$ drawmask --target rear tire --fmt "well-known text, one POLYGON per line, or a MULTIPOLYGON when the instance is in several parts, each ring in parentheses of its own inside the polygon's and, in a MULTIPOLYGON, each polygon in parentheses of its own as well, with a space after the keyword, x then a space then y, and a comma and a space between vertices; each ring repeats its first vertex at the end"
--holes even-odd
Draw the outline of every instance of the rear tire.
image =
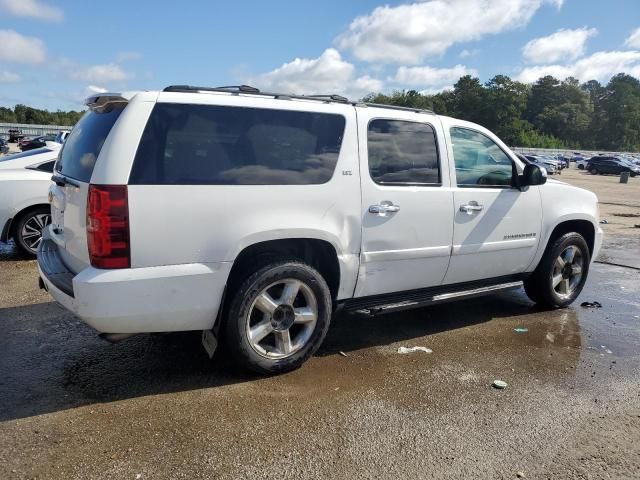
POLYGON ((585 169, 584 165, 578 165, 578 169, 583 170, 585 169))
POLYGON ((42 239, 42 231, 51 221, 51 212, 49 207, 42 206, 32 208, 22 213, 16 220, 16 225, 14 231, 14 240, 19 250, 26 256, 33 257, 37 256, 37 251, 42 239))
POLYGON ((591 168, 589 171, 591 174, 596 175, 599 173, 598 169, 594 168, 591 168))
POLYGON ((590 260, 590 254, 588 246, 583 236, 575 232, 571 232, 563 235, 549 245, 536 269, 524 282, 525 291, 528 297, 537 304, 555 308, 568 306, 574 301, 582 291, 588 275, 590 260))
POLYGON ((332 303, 330 290, 320 273, 310 266, 295 260, 279 260, 271 263, 249 275, 232 294, 225 320, 225 337, 228 350, 241 367, 263 374, 283 373, 300 367, 319 347, 326 335, 331 319, 332 303))

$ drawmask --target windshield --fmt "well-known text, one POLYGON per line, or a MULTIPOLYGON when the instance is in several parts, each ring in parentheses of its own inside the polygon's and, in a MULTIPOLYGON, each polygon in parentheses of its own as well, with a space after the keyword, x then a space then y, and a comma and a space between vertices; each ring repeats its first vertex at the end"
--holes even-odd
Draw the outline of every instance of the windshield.
POLYGON ((54 151, 46 147, 39 148, 30 150, 24 152, 11 154, 0 158, 0 162, 9 161, 40 154, 54 151))

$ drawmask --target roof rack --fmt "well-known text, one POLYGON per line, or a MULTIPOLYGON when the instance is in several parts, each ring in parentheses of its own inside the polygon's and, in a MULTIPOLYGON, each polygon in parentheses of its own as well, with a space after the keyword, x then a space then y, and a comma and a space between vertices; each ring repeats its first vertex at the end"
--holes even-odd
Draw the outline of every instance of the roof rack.
POLYGON ((231 86, 211 87, 203 87, 187 85, 172 85, 163 89, 164 92, 218 92, 255 95, 270 96, 279 99, 295 99, 314 100, 326 102, 347 103, 351 103, 347 98, 336 94, 324 95, 301 95, 267 92, 263 92, 254 87, 246 85, 231 86))
POLYGON ((384 104, 364 102, 354 102, 343 96, 335 94, 331 94, 325 95, 321 94, 307 95, 301 95, 267 92, 263 92, 256 88, 248 85, 244 85, 213 87, 204 87, 185 85, 171 85, 163 89, 164 92, 192 92, 217 92, 254 95, 267 96, 279 99, 288 100, 292 99, 311 100, 321 101, 327 103, 339 103, 388 109, 399 110, 417 113, 435 114, 430 109, 423 109, 384 104))
POLYGON ((384 104, 365 102, 360 103, 360 105, 365 105, 371 107, 398 110, 412 112, 417 113, 421 113, 434 114, 433 110, 409 107, 397 106, 396 105, 384 104))

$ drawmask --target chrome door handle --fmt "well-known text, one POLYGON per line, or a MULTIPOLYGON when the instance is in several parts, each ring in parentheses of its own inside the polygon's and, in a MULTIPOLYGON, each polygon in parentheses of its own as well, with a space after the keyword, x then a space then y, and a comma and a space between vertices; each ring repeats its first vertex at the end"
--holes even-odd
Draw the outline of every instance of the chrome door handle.
POLYGON ((467 204, 463 205, 460 206, 460 211, 469 215, 473 215, 475 213, 483 210, 483 205, 478 204, 478 202, 474 201, 472 201, 467 204))
POLYGON ((370 213, 384 216, 389 213, 395 213, 399 211, 401 206, 395 205, 390 201, 383 201, 377 205, 371 205, 368 210, 370 213))

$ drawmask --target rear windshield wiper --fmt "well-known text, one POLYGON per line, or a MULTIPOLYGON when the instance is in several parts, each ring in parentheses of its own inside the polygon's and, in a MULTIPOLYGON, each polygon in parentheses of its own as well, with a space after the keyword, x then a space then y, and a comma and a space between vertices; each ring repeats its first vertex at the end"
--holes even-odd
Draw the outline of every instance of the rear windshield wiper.
POLYGON ((56 185, 60 186, 64 186, 69 185, 79 188, 80 188, 80 184, 77 182, 62 175, 56 173, 52 175, 51 180, 56 183, 56 185))

